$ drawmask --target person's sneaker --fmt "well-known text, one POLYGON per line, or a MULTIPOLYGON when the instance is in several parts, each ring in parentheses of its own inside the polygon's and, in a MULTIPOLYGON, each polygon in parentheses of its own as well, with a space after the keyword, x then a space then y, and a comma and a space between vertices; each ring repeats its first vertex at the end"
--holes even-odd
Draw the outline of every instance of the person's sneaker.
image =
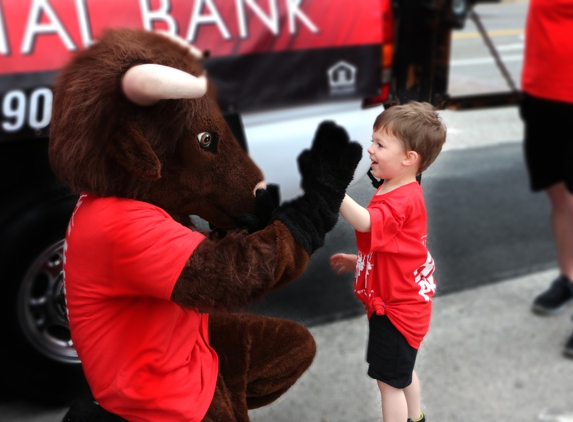
POLYGON ((566 357, 573 358, 573 334, 572 334, 567 341, 563 352, 566 357))
POLYGON ((426 422, 425 415, 422 411, 421 417, 420 415, 420 418, 415 421, 411 420, 413 419, 408 418, 407 421, 408 422, 426 422))
POLYGON ((544 315, 551 315, 556 314, 564 310, 567 305, 573 303, 573 283, 566 276, 562 275, 555 279, 547 290, 536 297, 533 303, 532 309, 534 313, 544 315))

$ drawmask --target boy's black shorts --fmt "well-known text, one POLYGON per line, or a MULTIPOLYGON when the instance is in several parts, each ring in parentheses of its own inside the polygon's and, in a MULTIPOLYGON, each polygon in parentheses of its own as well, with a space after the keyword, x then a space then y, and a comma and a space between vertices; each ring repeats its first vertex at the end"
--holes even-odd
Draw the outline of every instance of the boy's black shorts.
POLYGON ((524 145, 525 159, 528 171, 531 190, 536 191, 544 190, 557 183, 564 182, 569 192, 573 193, 573 132, 571 128, 573 121, 573 104, 569 103, 547 100, 524 94, 520 107, 520 113, 525 125, 525 140, 524 145))
POLYGON ((403 335, 395 328, 386 315, 381 316, 374 314, 370 317, 369 324, 369 335, 367 351, 367 361, 369 364, 368 375, 372 378, 379 380, 395 388, 403 389, 411 384, 412 380, 412 375, 417 354, 417 350, 409 345, 403 335))

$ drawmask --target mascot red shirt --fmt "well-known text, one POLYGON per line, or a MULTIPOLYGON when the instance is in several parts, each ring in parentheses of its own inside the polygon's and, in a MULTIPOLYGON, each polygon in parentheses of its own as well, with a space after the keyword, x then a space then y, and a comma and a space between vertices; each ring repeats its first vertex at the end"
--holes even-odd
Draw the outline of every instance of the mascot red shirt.
POLYGON ((426 247, 426 232, 427 220, 422 190, 418 182, 413 182, 382 195, 374 195, 367 208, 371 218, 371 232, 356 232, 358 250, 359 250, 355 282, 355 294, 365 305, 369 317, 375 312, 379 315, 386 315, 413 348, 418 349, 429 328, 431 313, 431 301, 436 287, 433 275, 435 263, 426 247))
POLYGON ((208 332, 208 315, 184 309, 170 300, 171 292, 187 260, 204 236, 177 223, 163 210, 151 204, 139 201, 112 197, 102 198, 82 193, 67 230, 64 264, 66 295, 72 335, 93 393, 103 407, 121 414, 130 421, 147 420, 165 420, 167 414, 170 420, 200 421, 207 411, 213 397, 218 371, 217 355, 209 345, 208 332))

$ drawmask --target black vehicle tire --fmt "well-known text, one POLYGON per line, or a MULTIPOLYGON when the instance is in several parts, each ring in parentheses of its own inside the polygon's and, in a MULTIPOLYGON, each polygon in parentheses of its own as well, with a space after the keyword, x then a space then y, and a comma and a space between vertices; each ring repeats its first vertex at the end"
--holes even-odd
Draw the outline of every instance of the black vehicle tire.
POLYGON ((0 382, 5 390, 36 400, 60 404, 68 403, 75 397, 89 395, 89 389, 71 339, 63 300, 61 275, 63 262, 63 246, 66 228, 77 198, 68 194, 42 203, 31 208, 26 206, 27 211, 11 221, 2 234, 0 241, 0 264, 4 271, 3 281, 5 306, 1 310, 5 325, 3 345, 0 349, 0 382))

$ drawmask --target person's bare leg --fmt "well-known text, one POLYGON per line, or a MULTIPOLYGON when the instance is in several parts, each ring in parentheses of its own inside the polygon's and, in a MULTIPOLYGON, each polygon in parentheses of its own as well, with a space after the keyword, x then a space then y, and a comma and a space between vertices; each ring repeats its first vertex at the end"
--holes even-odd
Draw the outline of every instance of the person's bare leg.
POLYGON ((383 418, 384 422, 406 422, 408 415, 408 408, 405 395, 404 390, 395 388, 378 380, 377 381, 381 396, 383 418))
POLYGON ((560 272, 571 280, 573 280, 573 195, 566 190, 565 183, 561 182, 550 187, 546 191, 551 203, 551 224, 557 255, 560 272))
POLYGON ((406 399, 408 412, 408 417, 414 421, 418 420, 421 415, 421 392, 419 380, 415 371, 413 371, 412 378, 412 382, 409 386, 404 389, 404 394, 406 399))
POLYGON ((564 266, 567 275, 570 280, 573 280, 573 194, 566 189, 565 190, 565 199, 567 206, 567 223, 569 230, 569 235, 567 239, 568 242, 566 247, 568 251, 564 253, 564 257, 562 258, 564 262, 563 266, 564 266))

